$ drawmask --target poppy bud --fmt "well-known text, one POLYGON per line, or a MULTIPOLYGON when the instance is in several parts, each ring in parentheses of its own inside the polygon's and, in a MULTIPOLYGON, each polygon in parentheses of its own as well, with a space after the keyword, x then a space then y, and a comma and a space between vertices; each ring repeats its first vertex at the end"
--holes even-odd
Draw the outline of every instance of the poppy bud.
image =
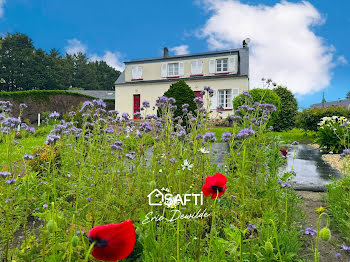
POLYGON ((326 227, 324 228, 320 231, 320 236, 323 241, 329 241, 331 237, 331 230, 330 232, 329 228, 326 227))
POLYGON ((264 247, 266 252, 269 254, 273 253, 273 246, 271 242, 270 241, 266 241, 265 243, 265 247, 264 247))
POLYGON ((52 220, 49 220, 46 226, 48 231, 51 233, 56 229, 56 222, 51 219, 52 220))
POLYGON ((79 240, 78 236, 74 235, 76 236, 73 236, 71 242, 73 247, 76 247, 78 244, 79 240))

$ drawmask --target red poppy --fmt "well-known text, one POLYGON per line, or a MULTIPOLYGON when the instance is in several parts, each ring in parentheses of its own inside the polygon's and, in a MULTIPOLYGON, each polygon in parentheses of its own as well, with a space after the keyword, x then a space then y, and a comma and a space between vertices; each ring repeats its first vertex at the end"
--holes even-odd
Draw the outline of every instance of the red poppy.
POLYGON ((211 198, 212 199, 216 199, 214 198, 219 197, 224 194, 224 193, 226 189, 227 178, 222 174, 221 173, 217 173, 213 176, 208 176, 206 179, 205 183, 202 188, 202 191, 205 197, 206 196, 212 195, 211 198))
POLYGON ((286 157, 288 153, 288 148, 281 148, 280 151, 284 158, 285 157, 286 157))
POLYGON ((133 251, 136 239, 135 234, 135 229, 131 220, 127 220, 119 224, 111 224, 98 226, 91 229, 88 235, 90 243, 95 242, 92 254, 94 258, 104 261, 112 261, 121 260, 129 256, 132 251, 133 251))

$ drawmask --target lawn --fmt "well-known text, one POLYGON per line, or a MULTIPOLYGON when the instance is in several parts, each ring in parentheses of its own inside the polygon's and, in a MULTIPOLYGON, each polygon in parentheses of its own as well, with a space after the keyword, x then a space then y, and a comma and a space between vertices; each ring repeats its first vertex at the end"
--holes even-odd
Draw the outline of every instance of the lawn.
MULTIPOLYGON (((302 129, 293 128, 295 129, 279 132, 267 132, 265 133, 269 136, 279 137, 280 140, 286 143, 292 143, 293 141, 306 142, 312 142, 315 138, 316 132, 312 131, 305 131, 302 129)), ((214 132, 218 142, 222 142, 221 138, 223 133, 228 132, 232 132, 232 128, 228 128, 227 127, 223 128, 212 128, 211 131, 214 132)))

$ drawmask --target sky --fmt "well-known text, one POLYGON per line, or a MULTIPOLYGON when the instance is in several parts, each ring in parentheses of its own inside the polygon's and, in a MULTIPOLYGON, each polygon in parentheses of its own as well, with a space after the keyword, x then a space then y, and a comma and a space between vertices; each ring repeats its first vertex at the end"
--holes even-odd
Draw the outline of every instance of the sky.
POLYGON ((0 34, 23 32, 33 40, 35 47, 48 51, 54 47, 63 54, 68 53, 85 52, 91 61, 103 60, 116 69, 123 70, 123 61, 139 58, 146 58, 162 56, 163 48, 168 47, 171 54, 199 53, 216 50, 222 50, 241 47, 243 39, 250 37, 250 88, 262 87, 261 78, 270 78, 275 82, 289 88, 296 96, 300 109, 307 108, 312 104, 321 102, 323 93, 327 102, 345 98, 346 94, 350 89, 350 17, 348 13, 350 9, 350 1, 346 0, 331 1, 327 0, 294 1, 256 0, 154 0, 150 1, 138 0, 131 1, 107 0, 94 1, 89 0, 0 0, 0 34))

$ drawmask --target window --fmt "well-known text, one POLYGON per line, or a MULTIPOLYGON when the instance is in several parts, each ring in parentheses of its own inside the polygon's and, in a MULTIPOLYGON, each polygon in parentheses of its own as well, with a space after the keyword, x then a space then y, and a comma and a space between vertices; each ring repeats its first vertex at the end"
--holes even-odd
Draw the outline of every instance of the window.
POLYGON ((217 59, 216 62, 216 72, 227 72, 228 70, 228 58, 223 58, 225 59, 217 59))
POLYGON ((170 77, 175 76, 179 76, 179 63, 169 63, 168 66, 168 76, 170 77))
POLYGON ((232 108, 232 90, 230 89, 228 90, 218 90, 219 100, 218 98, 219 104, 220 105, 222 105, 225 109, 230 108, 232 108))

